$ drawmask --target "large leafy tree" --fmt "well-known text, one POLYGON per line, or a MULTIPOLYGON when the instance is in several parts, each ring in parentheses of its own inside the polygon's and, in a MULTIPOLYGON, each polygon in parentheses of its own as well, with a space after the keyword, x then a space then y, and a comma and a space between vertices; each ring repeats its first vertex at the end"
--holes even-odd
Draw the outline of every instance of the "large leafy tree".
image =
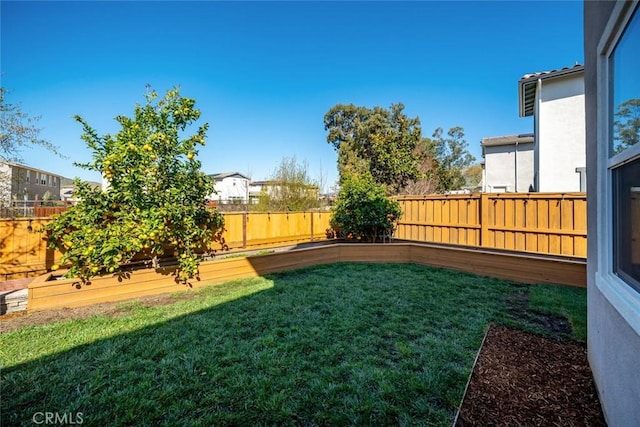
POLYGON ((210 249, 214 241, 222 239, 223 217, 216 211, 205 208, 205 197, 213 192, 213 184, 200 169, 202 163, 196 158, 199 146, 204 145, 208 124, 202 124, 193 135, 182 135, 200 116, 200 111, 195 108, 195 100, 181 96, 178 89, 172 89, 162 99, 154 92, 146 93, 146 105, 136 105, 133 117, 119 116, 115 118, 121 129, 114 135, 101 136, 80 116, 75 117, 85 130, 82 138, 93 153, 93 161, 78 166, 100 172, 109 182, 109 190, 94 189, 76 179, 76 195, 80 201, 45 227, 50 247, 63 251, 62 264, 71 266, 67 275, 87 281, 96 274, 117 271, 120 266, 141 255, 155 258, 166 254, 176 257, 178 264, 176 280, 184 282, 198 273, 199 254, 210 249))
POLYGON ((441 193, 462 188, 468 185, 475 186, 481 180, 481 168, 478 164, 474 169, 471 165, 475 158, 469 153, 467 144, 464 138, 464 130, 460 127, 454 127, 449 130, 446 137, 442 128, 437 128, 431 138, 422 138, 415 150, 414 155, 420 162, 420 177, 410 183, 401 190, 403 194, 424 194, 441 193))
POLYGON ((614 135, 615 145, 614 150, 616 153, 640 142, 640 98, 632 98, 618 105, 615 112, 614 131, 614 135))
POLYGON ((404 104, 392 104, 388 110, 377 106, 371 108, 340 104, 335 105, 324 116, 324 127, 328 131, 327 140, 338 151, 338 166, 341 182, 348 176, 369 173, 376 183, 384 185, 389 193, 395 193, 420 176, 420 159, 415 156, 415 150, 421 139, 421 130, 419 118, 409 118, 404 112, 404 104))
POLYGON ((37 127, 39 116, 31 116, 24 112, 19 104, 7 103, 6 98, 8 92, 4 87, 0 87, 0 160, 7 161, 21 161, 20 152, 23 148, 33 146, 40 146, 53 152, 59 155, 57 147, 47 140, 40 137, 40 133, 41 129, 37 127))
POLYGON ((463 172, 475 161, 475 157, 468 152, 468 145, 464 137, 464 131, 462 127, 454 127, 449 130, 445 136, 442 128, 437 128, 434 132, 431 139, 423 141, 431 155, 434 163, 433 168, 437 184, 436 192, 443 192, 461 189, 465 184, 466 180, 463 172))

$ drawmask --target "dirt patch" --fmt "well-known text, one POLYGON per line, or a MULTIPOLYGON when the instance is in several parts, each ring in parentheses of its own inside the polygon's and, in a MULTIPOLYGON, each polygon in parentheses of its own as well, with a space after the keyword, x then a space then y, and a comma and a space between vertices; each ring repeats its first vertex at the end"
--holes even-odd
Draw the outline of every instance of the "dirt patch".
POLYGON ((568 426, 606 426, 587 359, 587 353, 584 345, 551 339, 493 324, 487 334, 460 410, 456 426, 545 426, 549 425, 568 426))
POLYGON ((571 339, 572 335, 572 329, 569 321, 564 317, 552 314, 537 311, 529 309, 529 293, 526 291, 522 292, 515 292, 509 295, 507 299, 507 308, 508 318, 518 324, 524 324, 538 329, 552 336, 564 339, 571 339))
POLYGON ((0 333, 10 332, 27 326, 47 324, 58 321, 76 319, 82 319, 97 315, 104 315, 114 317, 119 317, 127 314, 136 306, 152 307, 172 304, 178 301, 193 298, 197 296, 196 292, 188 291, 170 294, 164 294, 138 298, 134 300, 99 304, 83 307, 48 310, 33 312, 24 311, 0 316, 0 333))

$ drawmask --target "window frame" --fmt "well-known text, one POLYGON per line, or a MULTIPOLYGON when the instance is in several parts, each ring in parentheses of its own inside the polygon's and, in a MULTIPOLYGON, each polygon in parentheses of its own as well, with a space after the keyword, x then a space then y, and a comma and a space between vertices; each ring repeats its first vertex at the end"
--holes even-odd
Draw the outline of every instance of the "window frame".
POLYGON ((598 173, 595 190, 599 195, 597 202, 597 235, 603 237, 590 240, 598 243, 597 270, 595 274, 595 284, 604 296, 634 330, 640 335, 640 292, 614 272, 615 264, 613 257, 614 247, 614 229, 613 225, 614 205, 613 171, 627 162, 640 158, 640 144, 628 148, 624 151, 610 157, 609 149, 613 136, 611 125, 611 112, 612 77, 610 60, 618 43, 639 7, 638 0, 628 2, 620 2, 615 5, 613 11, 602 35, 598 48, 597 75, 597 121, 598 125, 597 144, 598 173))

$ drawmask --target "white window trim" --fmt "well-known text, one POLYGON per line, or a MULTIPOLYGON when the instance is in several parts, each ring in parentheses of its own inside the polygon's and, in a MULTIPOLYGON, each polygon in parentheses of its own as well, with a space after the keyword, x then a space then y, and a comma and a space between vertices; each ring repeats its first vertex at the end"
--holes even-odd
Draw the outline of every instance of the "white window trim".
POLYGON ((610 105, 609 101, 610 91, 609 59, 616 45, 638 5, 638 0, 631 2, 621 2, 616 4, 598 46, 599 56, 597 66, 598 83, 597 104, 598 141, 597 146, 598 168, 597 193, 602 196, 598 198, 597 207, 597 235, 604 238, 597 238, 598 250, 597 270, 595 280, 597 287, 611 304, 631 327, 640 335, 640 293, 633 288, 614 273, 613 252, 613 207, 612 174, 610 167, 618 164, 624 159, 630 161, 640 156, 640 146, 630 148, 623 153, 609 158, 610 135, 609 129, 610 105))

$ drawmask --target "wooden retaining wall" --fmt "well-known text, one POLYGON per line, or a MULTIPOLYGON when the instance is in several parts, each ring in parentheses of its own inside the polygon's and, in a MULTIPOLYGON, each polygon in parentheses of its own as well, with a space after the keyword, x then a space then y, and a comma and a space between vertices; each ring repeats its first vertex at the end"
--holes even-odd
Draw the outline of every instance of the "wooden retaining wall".
POLYGON ((586 193, 484 193, 479 194, 436 196, 405 196, 397 197, 403 211, 395 237, 405 240, 462 245, 536 253, 586 258, 587 252, 586 193))
MULTIPOLYGON (((191 281, 190 286, 194 288, 240 278, 252 277, 310 266, 340 262, 413 263, 424 265, 442 267, 531 284, 540 283, 552 283, 586 287, 586 265, 584 261, 525 255, 493 251, 476 250, 416 243, 362 244, 341 243, 265 255, 216 260, 202 263, 200 267, 200 280, 191 281)), ((172 275, 174 267, 155 269, 133 271, 127 278, 109 275, 94 278, 90 284, 84 285, 73 279, 49 280, 53 275, 49 273, 38 277, 28 287, 28 311, 34 311, 118 301, 139 297, 188 289, 186 285, 176 284, 172 275)))

